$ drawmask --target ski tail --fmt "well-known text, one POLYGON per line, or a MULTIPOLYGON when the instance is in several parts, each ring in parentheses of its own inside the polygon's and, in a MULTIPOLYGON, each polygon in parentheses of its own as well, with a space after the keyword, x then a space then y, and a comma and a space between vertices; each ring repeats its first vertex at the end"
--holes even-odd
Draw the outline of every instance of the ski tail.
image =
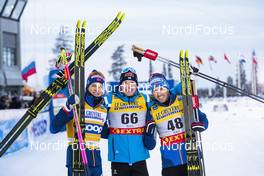
POLYGON ((193 104, 193 98, 194 98, 193 94, 194 92, 191 79, 190 76, 190 72, 189 55, 188 51, 180 51, 179 65, 180 67, 180 76, 182 87, 182 94, 184 118, 185 125, 186 141, 187 163, 188 176, 205 176, 204 165, 205 164, 201 162, 200 151, 202 154, 202 149, 197 146, 197 135, 196 133, 192 131, 191 126, 192 123, 197 120, 198 111, 196 103, 193 104), (196 107, 196 109, 193 108, 196 107))
MULTIPOLYGON (((203 148, 202 141, 201 133, 200 132, 196 132, 197 144, 198 151, 200 164, 201 170, 200 168, 200 173, 202 176, 206 176, 205 167, 203 152, 203 148)), ((199 120, 199 115, 198 111, 199 105, 199 100, 197 95, 197 91, 195 81, 196 80, 192 80, 192 84, 193 100, 194 116, 194 121, 198 122, 199 120)))

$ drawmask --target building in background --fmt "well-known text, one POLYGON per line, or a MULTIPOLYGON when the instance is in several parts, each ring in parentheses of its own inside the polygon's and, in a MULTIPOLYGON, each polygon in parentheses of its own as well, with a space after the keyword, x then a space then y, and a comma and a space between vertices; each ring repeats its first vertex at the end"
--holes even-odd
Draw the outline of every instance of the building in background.
POLYGON ((27 0, 0 0, 0 93, 17 94, 21 94, 21 91, 23 84, 21 76, 21 63, 20 30, 20 18, 22 14, 27 3, 27 0))

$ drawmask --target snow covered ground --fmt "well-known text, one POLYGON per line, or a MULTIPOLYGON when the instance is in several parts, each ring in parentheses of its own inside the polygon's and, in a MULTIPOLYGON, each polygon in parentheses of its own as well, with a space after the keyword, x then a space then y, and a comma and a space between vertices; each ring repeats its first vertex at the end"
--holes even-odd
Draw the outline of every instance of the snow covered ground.
MULTIPOLYGON (((210 124, 209 129, 202 135, 204 143, 204 151, 206 170, 208 176, 236 176, 247 175, 262 176, 264 172, 263 162, 264 154, 263 148, 264 142, 264 105, 246 98, 241 98, 237 99, 226 99, 204 100, 200 102, 203 104, 202 110, 207 113, 210 124), (224 111, 226 104, 229 111, 224 111), (214 108, 217 112, 213 111, 214 108)), ((66 134, 62 133, 50 136, 43 140, 38 151, 35 148, 31 150, 27 149, 4 157, 0 159, 0 176, 58 176, 62 176, 66 175, 65 162, 65 154, 66 134)), ((151 176, 159 176, 161 169, 160 155, 157 147, 154 151, 151 151, 151 157, 148 161, 148 167, 151 176)), ((110 176, 110 164, 107 160, 107 143, 104 139, 102 142, 102 149, 104 164, 104 176, 110 176)))

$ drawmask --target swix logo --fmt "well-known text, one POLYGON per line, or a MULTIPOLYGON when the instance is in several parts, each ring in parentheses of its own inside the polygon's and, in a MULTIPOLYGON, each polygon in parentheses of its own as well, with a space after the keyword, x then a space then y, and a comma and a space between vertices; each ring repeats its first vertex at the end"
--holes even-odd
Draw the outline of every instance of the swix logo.
POLYGON ((130 72, 127 73, 123 76, 128 77, 134 77, 134 73, 130 72))

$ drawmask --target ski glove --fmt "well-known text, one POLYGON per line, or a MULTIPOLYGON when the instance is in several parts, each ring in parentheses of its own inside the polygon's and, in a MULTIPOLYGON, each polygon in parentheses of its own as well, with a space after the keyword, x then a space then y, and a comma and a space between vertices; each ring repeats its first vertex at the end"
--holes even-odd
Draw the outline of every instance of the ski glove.
POLYGON ((79 102, 79 97, 77 95, 73 94, 74 95, 71 95, 68 99, 66 103, 66 107, 68 111, 71 111, 72 110, 72 106, 78 104, 79 102))
POLYGON ((205 130, 205 126, 203 122, 193 122, 191 125, 193 131, 196 131, 201 132, 205 130))
POLYGON ((146 133, 145 131, 146 135, 151 136, 153 136, 155 133, 156 125, 154 121, 149 121, 151 122, 147 123, 146 128, 146 133))

